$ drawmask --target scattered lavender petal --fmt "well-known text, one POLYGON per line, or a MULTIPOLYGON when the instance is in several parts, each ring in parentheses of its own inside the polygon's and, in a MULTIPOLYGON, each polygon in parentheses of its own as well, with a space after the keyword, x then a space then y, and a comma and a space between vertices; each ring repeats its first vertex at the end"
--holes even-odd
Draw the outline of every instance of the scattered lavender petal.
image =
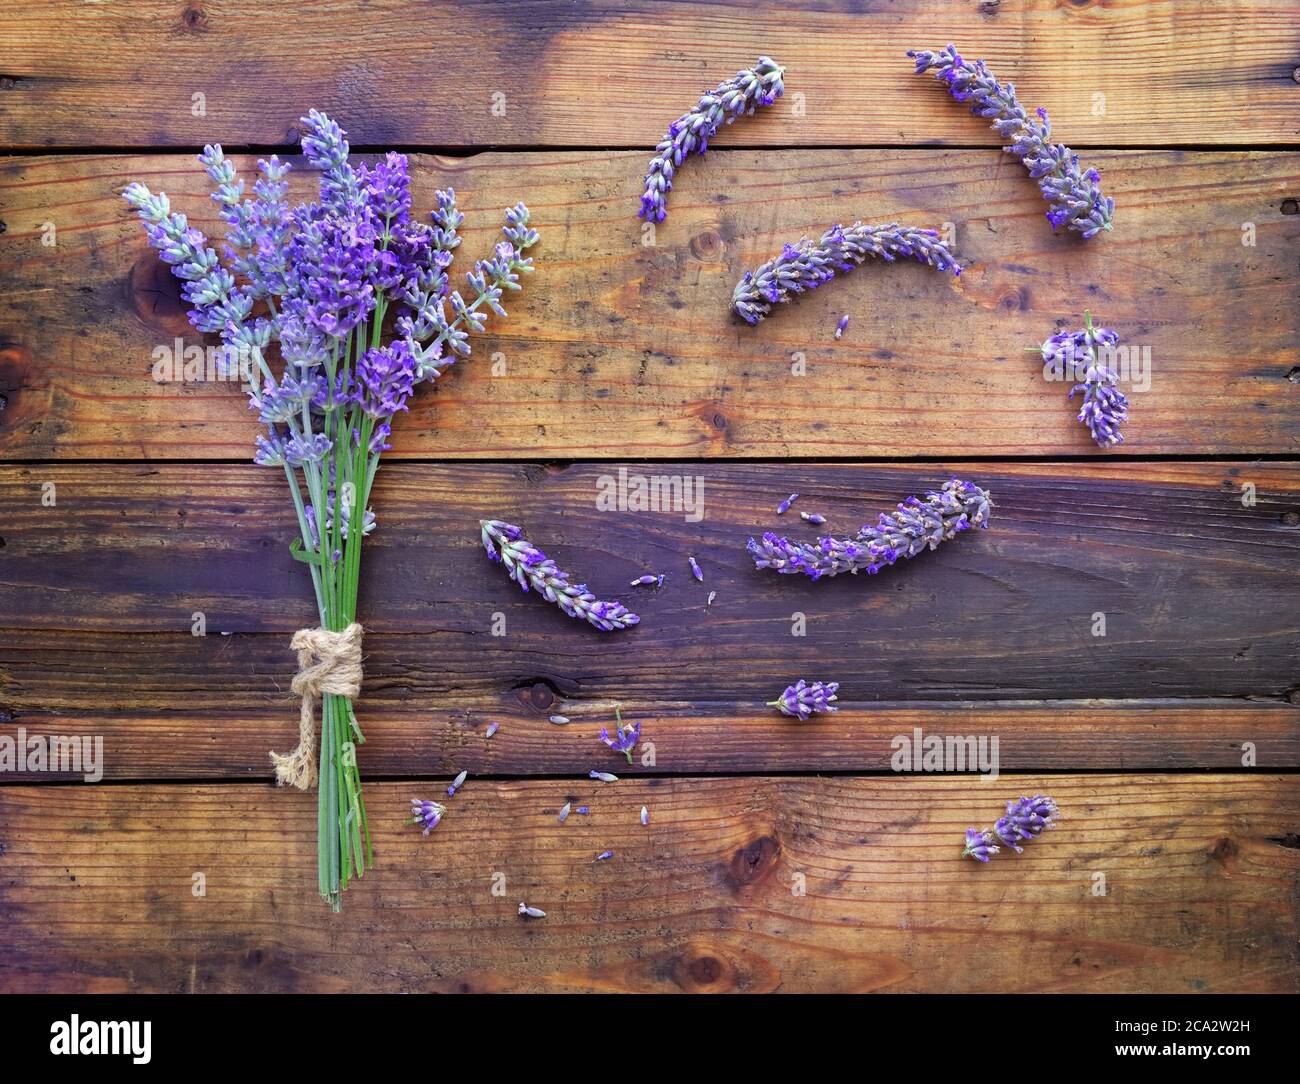
POLYGON ((837 341, 842 338, 843 333, 847 326, 850 318, 848 314, 844 314, 838 322, 834 337, 837 341))
POLYGON ((793 502, 798 498, 799 493, 792 493, 789 497, 782 501, 777 508, 776 515, 782 515, 788 511, 793 502))
POLYGON ((518 914, 532 918, 542 918, 546 917, 546 912, 536 907, 526 905, 522 900, 519 905, 518 914))
POLYGON ((490 738, 499 731, 500 725, 499 723, 493 722, 487 728, 485 735, 486 738, 490 738))
POLYGON ((661 581, 661 577, 657 577, 653 575, 644 575, 636 579, 630 581, 630 586, 646 586, 657 583, 661 581))
POLYGON ((619 777, 610 773, 596 770, 591 770, 589 773, 589 778, 606 783, 617 782, 619 777))
POLYGON ((707 600, 706 605, 711 606, 715 600, 717 592, 715 591, 710 591, 707 600))
POLYGON ((648 825, 649 821, 649 812, 647 806, 642 806, 640 813, 640 823, 644 826, 648 825))
POLYGON ((462 770, 454 779, 448 788, 447 793, 449 797, 455 795, 459 788, 463 785, 467 778, 467 770, 462 770))
POLYGON ((802 519, 815 525, 821 525, 826 522, 826 518, 820 514, 803 511, 800 514, 802 519))
POLYGON ((703 582, 704 577, 701 569, 696 560, 693 556, 688 557, 688 562, 692 572, 697 581, 703 582))
POLYGON ((556 714, 549 717, 549 722, 556 725, 568 725, 571 720, 566 716, 556 714))
POLYGON ((589 815, 590 811, 589 806, 579 806, 573 811, 580 815, 589 815))
POLYGON ((564 823, 570 814, 571 810, 571 803, 566 802, 559 812, 558 819, 560 823, 564 823))
POLYGON ((607 849, 596 856, 595 861, 601 861, 609 859, 613 857, 613 852, 607 849))

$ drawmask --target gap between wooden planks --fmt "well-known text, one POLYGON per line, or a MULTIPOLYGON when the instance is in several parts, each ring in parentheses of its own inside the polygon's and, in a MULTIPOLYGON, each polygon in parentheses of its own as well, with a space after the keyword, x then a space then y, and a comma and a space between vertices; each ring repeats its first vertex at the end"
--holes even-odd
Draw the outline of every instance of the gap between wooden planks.
MULTIPOLYGON (((1239 766, 1248 741, 1262 769, 1296 765, 1300 480, 1294 463, 1061 464, 698 464, 705 516, 598 510, 601 477, 667 471, 665 464, 391 464, 380 472, 375 499, 381 523, 366 547, 362 616, 370 628, 362 709, 368 774, 447 771, 536 772, 571 770, 601 752, 593 737, 620 703, 662 741, 660 771, 878 770, 888 766, 891 737, 919 725, 929 733, 1000 733, 1008 768, 1239 766), (755 571, 742 544, 765 527, 811 537, 813 528, 773 512, 779 498, 798 490, 796 508, 825 513, 830 531, 850 532, 905 496, 940 482, 956 469, 990 488, 996 505, 991 525, 878 575, 811 581, 755 571), (601 635, 521 591, 480 551, 478 519, 506 516, 603 596, 625 599, 644 619, 629 633, 601 635), (844 711, 804 729, 761 707, 797 677, 841 680, 844 711), (627 583, 649 569, 668 574, 663 591, 634 591, 627 583), (699 558, 706 582, 693 581, 685 554, 699 558), (489 720, 505 724, 490 744, 480 737, 489 720), (545 722, 556 712, 575 719, 570 729, 545 722), (806 636, 792 636, 797 613, 806 615, 806 636), (499 613, 506 635, 489 634, 499 613)), ((250 465, 62 465, 0 468, 0 708, 9 730, 104 733, 111 778, 263 775, 267 750, 293 736, 289 633, 314 619, 308 578, 285 548, 294 527, 281 476, 250 465), (190 634, 200 612, 207 636, 190 634), (56 506, 40 503, 52 483, 56 506)))
POLYGON ((1001 81, 1014 81, 1027 107, 1048 107, 1058 137, 1072 144, 1271 143, 1298 139, 1295 38, 1300 34, 1300 12, 1292 5, 1246 0, 1229 5, 1179 2, 1064 4, 1051 0, 952 4, 951 0, 905 0, 875 11, 826 10, 844 5, 619 2, 389 3, 358 8, 347 0, 327 0, 291 10, 259 3, 150 0, 93 7, 49 0, 8 0, 0 17, 4 61, 0 100, 0 147, 293 142, 297 118, 313 107, 326 109, 363 145, 653 145, 698 96, 766 52, 787 66, 787 95, 779 104, 719 135, 721 143, 846 145, 942 140, 990 146, 997 137, 929 78, 915 75, 906 51, 956 43, 967 58, 985 58, 1001 81))
POLYGON ((667 779, 598 784, 587 781, 468 782, 428 839, 404 823, 411 794, 433 791, 407 782, 366 786, 377 865, 347 891, 343 921, 332 920, 315 894, 315 797, 265 787, 197 786, 0 789, 0 987, 8 991, 743 991, 1296 992, 1300 797, 1290 776, 1071 776, 1017 778, 1018 791, 1051 793, 1063 810, 1060 826, 1019 854, 998 854, 987 867, 959 857, 965 827, 993 822, 1007 789, 961 778, 667 779), (590 804, 591 815, 557 823, 557 810, 568 799, 590 804), (533 921, 516 914, 520 899, 548 913, 533 921), (637 821, 642 804, 651 810, 648 828, 637 821))
MULTIPOLYGON (((1294 345, 1300 338, 1300 214, 1300 155, 1289 153, 1090 152, 1118 205, 1114 233, 1089 242, 1051 234, 1036 186, 1016 163, 992 150, 717 152, 683 170, 668 217, 649 244, 635 215, 646 156, 640 153, 489 153, 462 160, 415 156, 415 206, 431 207, 436 186, 455 186, 467 215, 456 278, 496 239, 503 207, 523 198, 541 230, 536 272, 476 343, 474 355, 418 396, 398 428, 390 457, 744 457, 1029 455, 1284 454, 1300 451, 1300 390, 1294 345), (794 238, 858 219, 955 228, 957 249, 970 266, 958 279, 914 263, 889 267, 870 263, 749 328, 728 312, 738 278, 794 238), (1106 453, 1094 448, 1061 381, 1046 382, 1034 347, 1059 327, 1080 327, 1085 307, 1132 346, 1146 378, 1122 385, 1133 400, 1126 445, 1106 453), (832 338, 839 315, 853 316, 842 341, 832 338)), ((230 382, 156 383, 154 364, 194 344, 175 280, 150 248, 119 192, 133 178, 165 191, 200 228, 220 234, 205 178, 188 155, 16 158, 0 165, 0 278, 0 453, 7 458, 246 459, 257 427, 243 396, 230 382), (58 244, 41 244, 52 221, 58 244)), ((293 197, 310 197, 316 179, 299 173, 293 197)))

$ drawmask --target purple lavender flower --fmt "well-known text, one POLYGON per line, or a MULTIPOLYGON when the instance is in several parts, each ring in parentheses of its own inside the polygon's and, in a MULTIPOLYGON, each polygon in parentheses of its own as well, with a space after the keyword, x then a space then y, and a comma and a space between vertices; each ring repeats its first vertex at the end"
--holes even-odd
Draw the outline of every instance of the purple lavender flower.
POLYGON ((641 725, 639 721, 634 723, 624 724, 621 717, 621 710, 616 707, 617 727, 612 737, 607 728, 601 727, 599 740, 612 750, 624 754, 629 764, 632 764, 632 751, 640 737, 641 725))
POLYGON ((844 332, 848 325, 850 318, 849 314, 845 314, 840 318, 833 337, 837 340, 841 339, 844 332))
POLYGON ((823 515, 816 513, 810 513, 805 511, 801 511, 800 515, 803 520, 814 525, 825 525, 826 519, 823 515))
POLYGON ((559 569, 554 562, 525 538, 520 527, 500 521, 482 520, 481 525, 482 541, 487 554, 493 561, 500 562, 525 592, 532 588, 571 617, 583 619, 602 631, 627 628, 638 623, 640 618, 617 602, 599 601, 583 584, 571 585, 567 573, 559 569))
POLYGON ((1055 827, 1055 819, 1059 817, 1059 811, 1053 799, 1042 795, 1036 795, 1031 798, 1024 797, 1007 803, 1006 814, 995 823, 993 831, 1003 843, 1018 853, 1024 852, 1019 841, 1029 842, 1038 837, 1046 829, 1055 827))
POLYGON ((378 421, 389 419, 398 412, 407 410, 407 402, 414 391, 416 380, 415 362, 408 344, 399 341, 388 347, 377 347, 367 351, 357 360, 356 379, 359 386, 357 400, 363 412, 378 421))
POLYGON ((793 493, 779 504, 776 510, 776 515, 782 515, 786 513, 792 504, 798 497, 799 493, 793 493))
POLYGON ((882 513, 876 526, 865 525, 853 539, 822 538, 814 542, 794 542, 770 532, 748 542, 748 549, 758 569, 771 569, 784 574, 805 574, 813 580, 846 572, 874 574, 899 560, 914 557, 972 527, 986 527, 992 505, 988 492, 971 483, 954 478, 937 491, 928 492, 924 500, 913 496, 897 506, 896 513, 882 513))
POLYGON ((758 106, 770 105, 783 94, 783 68, 766 56, 761 55, 755 67, 738 72, 736 76, 703 95, 696 107, 672 122, 665 137, 658 145, 647 174, 638 217, 660 222, 666 218, 666 197, 672 186, 675 172, 692 153, 705 154, 709 141, 724 123, 731 124, 738 116, 752 114, 758 106))
POLYGON ((767 316, 775 305, 789 300, 792 295, 813 289, 830 281, 839 273, 850 271, 870 256, 893 262, 900 256, 913 258, 938 270, 960 274, 961 267, 955 255, 939 240, 937 231, 891 224, 871 225, 856 222, 847 228, 838 224, 827 230, 816 243, 802 237, 796 244, 786 244, 780 254, 744 275, 733 291, 732 309, 750 324, 756 324, 767 316))
POLYGON ((966 831, 966 843, 961 857, 971 857, 981 862, 987 863, 992 855, 998 853, 999 849, 994 843, 992 835, 987 829, 981 831, 969 827, 966 831))
POLYGON ((1117 387, 1118 374, 1105 363, 1113 357, 1119 338, 1113 330, 1094 326, 1090 312, 1085 311, 1085 328, 1073 332, 1063 331, 1053 335, 1041 345, 1040 350, 1045 366, 1061 374, 1082 375, 1082 380, 1072 388, 1068 396, 1071 401, 1076 393, 1083 393, 1082 406, 1076 420, 1087 425, 1096 445, 1108 448, 1124 442, 1119 428, 1128 417, 1128 399, 1117 387))
POLYGON ((1043 196, 1052 206, 1046 215, 1054 230, 1064 224, 1087 239, 1112 228, 1114 200, 1102 195, 1096 169, 1081 170, 1077 156, 1062 144, 1053 144, 1047 111, 1039 107, 1032 119, 1016 98, 1014 84, 1000 84, 980 59, 972 65, 965 61, 951 44, 939 52, 909 51, 907 55, 915 61, 917 74, 931 70, 957 101, 972 101, 971 113, 991 120, 993 129, 1010 143, 1003 150, 1019 158, 1039 184, 1043 196))
POLYGON ((698 582, 703 582, 704 576, 701 568, 696 560, 693 556, 688 556, 688 563, 694 577, 698 582))
POLYGON ((782 713, 806 721, 814 712, 833 712, 837 710, 833 703, 837 698, 838 682, 823 683, 819 682, 808 683, 801 678, 797 683, 788 687, 778 699, 768 702, 767 706, 777 707, 782 713))
POLYGON ((423 834, 427 836, 439 823, 446 811, 446 807, 436 802, 412 798, 411 803, 412 819, 409 823, 423 826, 423 834))

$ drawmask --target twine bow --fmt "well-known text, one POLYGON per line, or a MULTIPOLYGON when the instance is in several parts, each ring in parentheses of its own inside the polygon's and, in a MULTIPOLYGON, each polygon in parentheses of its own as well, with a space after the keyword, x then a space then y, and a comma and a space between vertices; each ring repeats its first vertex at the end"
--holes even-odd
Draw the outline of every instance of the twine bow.
POLYGON ((293 636, 290 647, 297 652, 299 669, 291 684, 292 692, 301 698, 299 744, 289 755, 270 753, 278 783, 306 791, 316 783, 316 710, 325 693, 353 699, 359 695, 363 676, 361 651, 363 627, 355 621, 339 633, 321 628, 299 630, 293 636))

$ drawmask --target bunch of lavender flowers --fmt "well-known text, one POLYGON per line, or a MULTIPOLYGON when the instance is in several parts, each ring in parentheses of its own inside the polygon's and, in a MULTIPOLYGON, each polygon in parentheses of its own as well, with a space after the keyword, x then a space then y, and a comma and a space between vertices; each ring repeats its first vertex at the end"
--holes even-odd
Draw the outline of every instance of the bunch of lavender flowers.
POLYGON ((621 603, 597 600, 584 584, 571 584, 567 573, 559 569, 553 560, 526 539, 520 527, 498 520, 484 520, 480 522, 482 543, 490 559, 501 564, 525 592, 534 589, 548 601, 557 605, 568 616, 584 620, 603 631, 627 628, 640 622, 638 615, 627 610, 621 603))
POLYGON ((837 273, 850 271, 869 257, 877 257, 891 263, 899 257, 909 257, 940 270, 960 274, 961 268, 957 258, 938 238, 938 231, 901 226, 896 223, 873 225, 856 222, 847 229, 838 224, 827 230, 816 243, 802 237, 796 244, 785 244, 781 254, 744 275, 733 291, 732 308, 749 323, 754 325, 767 316, 774 305, 789 300, 791 295, 813 289, 833 279, 837 273))
POLYGON ((747 547, 758 569, 772 569, 783 574, 803 574, 814 580, 847 572, 873 574, 899 561, 936 548, 939 544, 972 527, 986 528, 992 505, 989 493, 975 484, 954 478, 937 491, 929 491, 923 500, 913 496, 897 506, 897 512, 881 514, 877 525, 864 525, 853 539, 823 537, 814 542, 793 542, 768 531, 760 540, 751 538, 747 547))
POLYGON ((1090 312, 1085 311, 1085 328, 1072 332, 1058 332, 1042 343, 1040 350, 1046 368, 1050 367, 1053 372, 1082 374, 1082 381, 1074 386, 1067 397, 1072 400, 1076 393, 1082 393, 1082 406, 1076 420, 1087 425, 1096 445, 1110 447, 1124 442, 1119 428, 1128 417, 1128 399, 1118 388, 1118 374, 1102 361, 1111 358, 1119 340, 1117 333, 1107 328, 1093 326, 1090 312))
POLYGON ((987 862, 999 851, 994 841, 1000 841, 1018 853, 1024 852, 1020 842, 1029 842, 1041 835, 1045 829, 1054 828, 1059 811, 1053 799, 1042 795, 1007 801, 1006 814, 998 819, 992 830, 968 828, 962 857, 970 857, 982 862, 987 862))
POLYGON ((606 728, 602 726, 599 740, 609 748, 614 751, 622 753, 626 758, 628 763, 632 764, 632 752, 640 737, 641 731, 641 722, 624 724, 621 715, 621 709, 615 708, 617 724, 613 737, 606 728))
POLYGON ((709 141, 723 124, 730 124, 739 116, 752 114, 758 106, 770 105, 783 94, 783 68, 768 57, 762 55, 753 68, 740 71, 734 78, 724 82, 700 98, 696 107, 672 122, 665 137, 657 146, 647 174, 638 217, 662 223, 666 216, 666 196, 671 189, 675 172, 691 154, 706 152, 709 141))
POLYGON ((783 713, 805 722, 814 712, 833 712, 837 710, 833 703, 837 698, 838 682, 823 683, 819 682, 808 683, 801 678, 797 683, 788 687, 778 699, 766 704, 777 708, 783 713))
MULTIPOLYGON (((487 310, 505 316, 501 300, 533 266, 525 253, 538 239, 523 203, 507 210, 503 241, 467 275, 468 294, 450 288, 448 273, 462 220, 452 191, 439 192, 428 224, 412 219, 409 170, 406 156, 390 153, 372 165, 351 165, 345 131, 315 109, 304 119, 303 155, 320 176, 320 201, 291 207, 286 202, 288 163, 260 160, 251 198, 220 146, 207 146, 198 158, 217 188, 212 197, 227 228, 222 259, 182 214, 172 211, 167 196, 134 182, 123 194, 142 219, 150 242, 181 281, 194 328, 221 336, 227 361, 255 373, 250 404, 267 430, 256 441, 255 463, 284 469, 301 530, 290 551, 310 567, 322 629, 338 633, 355 623, 362 540, 376 525, 367 500, 396 415, 405 410, 417 384, 436 378, 458 357, 470 354, 469 334, 483 331, 487 310)), ((358 878, 373 859, 354 746, 364 741, 349 698, 327 693, 322 697, 319 778, 319 877, 321 893, 336 911, 353 870, 358 878)), ((304 789, 311 784, 310 760, 292 773, 277 759, 277 777, 304 789)))
POLYGON ((992 128, 1010 143, 1003 149, 1021 160, 1051 206, 1046 216, 1054 230, 1064 224, 1087 239, 1112 228, 1114 201, 1101 193, 1099 173, 1094 169, 1081 170, 1078 158, 1066 145, 1050 143, 1051 128, 1046 109, 1039 108, 1032 119, 1017 100, 1013 84, 999 84, 981 59, 970 65, 951 44, 941 51, 909 51, 907 55, 914 60, 917 74, 932 71, 958 102, 972 101, 971 113, 992 120, 992 128))

